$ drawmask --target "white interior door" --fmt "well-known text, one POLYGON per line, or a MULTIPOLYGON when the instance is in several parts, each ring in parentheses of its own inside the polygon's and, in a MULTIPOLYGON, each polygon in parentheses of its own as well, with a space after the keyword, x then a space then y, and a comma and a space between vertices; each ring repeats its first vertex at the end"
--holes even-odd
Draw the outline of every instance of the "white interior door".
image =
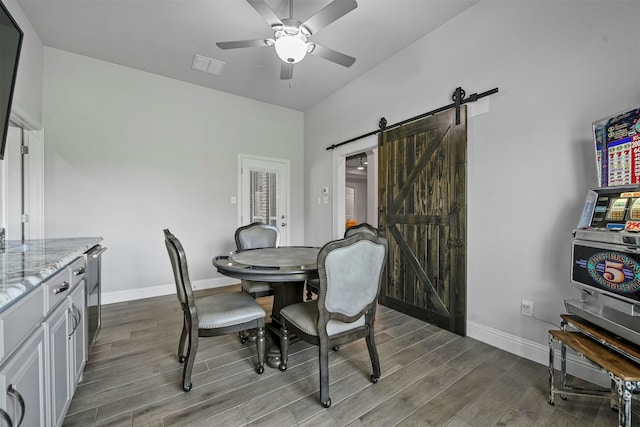
POLYGON ((37 239, 44 239, 44 214, 43 147, 42 130, 28 130, 10 125, 4 159, 0 164, 2 171, 2 227, 6 228, 6 240, 37 239), (26 148, 23 154, 22 145, 26 148))
POLYGON ((24 167, 25 185, 25 212, 27 215, 27 221, 25 225, 25 239, 45 239, 44 214, 44 147, 43 134, 42 130, 23 130, 24 145, 28 147, 28 153, 25 157, 24 167))
POLYGON ((289 212, 289 168, 289 160, 258 157, 240 154, 239 159, 239 191, 240 197, 238 209, 239 215, 238 226, 259 222, 266 223, 278 227, 280 234, 280 246, 289 246, 290 238, 288 231, 290 219, 289 212))
POLYGON ((345 189, 345 220, 355 219, 355 188, 347 186, 345 189))
POLYGON ((22 240, 22 225, 21 221, 22 209, 22 171, 21 160, 22 129, 14 126, 9 126, 4 155, 4 160, 2 160, 2 170, 3 196, 2 200, 3 214, 2 227, 5 228, 6 240, 22 240))

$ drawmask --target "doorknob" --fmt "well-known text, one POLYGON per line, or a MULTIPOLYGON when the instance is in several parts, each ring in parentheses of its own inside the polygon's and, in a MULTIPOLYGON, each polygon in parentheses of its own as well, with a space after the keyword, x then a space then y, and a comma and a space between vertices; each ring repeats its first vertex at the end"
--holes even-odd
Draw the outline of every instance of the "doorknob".
POLYGON ((287 224, 283 222, 282 224, 281 222, 281 226, 284 227, 287 225, 287 224))

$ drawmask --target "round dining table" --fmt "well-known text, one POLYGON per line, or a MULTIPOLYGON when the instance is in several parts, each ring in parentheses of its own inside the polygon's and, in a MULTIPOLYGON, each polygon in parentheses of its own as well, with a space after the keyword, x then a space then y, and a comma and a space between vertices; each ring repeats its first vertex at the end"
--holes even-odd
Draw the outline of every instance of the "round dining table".
POLYGON ((245 280, 269 282, 273 289, 273 302, 271 322, 266 324, 270 337, 270 350, 268 356, 268 365, 272 367, 278 367, 280 363, 280 350, 279 346, 281 321, 280 316, 280 310, 285 306, 303 301, 305 280, 318 278, 317 257, 320 248, 316 247, 294 246, 284 246, 243 250, 224 255, 215 256, 212 261, 218 272, 229 277, 245 280))

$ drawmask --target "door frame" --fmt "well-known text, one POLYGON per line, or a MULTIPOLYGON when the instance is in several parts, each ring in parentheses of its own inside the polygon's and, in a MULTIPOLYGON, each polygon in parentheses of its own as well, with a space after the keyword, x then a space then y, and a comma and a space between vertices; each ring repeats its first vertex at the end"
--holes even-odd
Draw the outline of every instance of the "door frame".
MULTIPOLYGON (((290 202, 291 198, 290 189, 291 188, 290 181, 291 172, 290 171, 290 161, 286 159, 271 158, 240 153, 238 155, 238 198, 237 221, 238 227, 245 225, 242 220, 244 205, 246 202, 243 198, 243 168, 246 161, 251 161, 260 162, 266 164, 276 165, 273 169, 265 168, 264 170, 280 170, 284 169, 285 177, 279 177, 280 194, 285 194, 285 201, 280 205, 281 199, 278 203, 283 210, 286 217, 286 230, 284 231, 278 226, 280 230, 280 246, 287 246, 290 244, 291 234, 291 227, 290 202)), ((278 224, 282 220, 278 217, 278 224)), ((282 214, 281 210, 278 214, 282 214)))
POLYGON ((345 212, 346 158, 353 155, 368 151, 372 151, 373 155, 368 157, 367 178, 367 214, 368 222, 377 228, 378 218, 378 143, 377 134, 336 148, 332 151, 333 201, 333 239, 343 238, 345 230, 345 212))

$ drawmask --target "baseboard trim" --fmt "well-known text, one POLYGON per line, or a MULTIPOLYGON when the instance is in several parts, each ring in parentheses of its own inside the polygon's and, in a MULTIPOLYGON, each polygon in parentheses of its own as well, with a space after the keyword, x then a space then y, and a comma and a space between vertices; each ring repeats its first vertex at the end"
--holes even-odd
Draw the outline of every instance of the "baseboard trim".
MULTIPOLYGON (((472 338, 508 352, 544 365, 548 367, 549 361, 549 348, 548 346, 497 330, 475 322, 467 321, 467 335, 472 338)), ((605 388, 610 386, 610 380, 606 373, 591 363, 567 352, 567 373, 586 380, 605 388)), ((556 345, 555 366, 556 370, 560 368, 560 346, 556 345)))
MULTIPOLYGON (((175 294, 176 290, 175 284, 169 284, 143 288, 133 289, 122 291, 102 292, 101 297, 101 303, 105 305, 160 296, 175 294)), ((192 289, 197 290, 209 289, 239 284, 237 279, 226 277, 221 277, 195 281, 192 281, 192 289)))

